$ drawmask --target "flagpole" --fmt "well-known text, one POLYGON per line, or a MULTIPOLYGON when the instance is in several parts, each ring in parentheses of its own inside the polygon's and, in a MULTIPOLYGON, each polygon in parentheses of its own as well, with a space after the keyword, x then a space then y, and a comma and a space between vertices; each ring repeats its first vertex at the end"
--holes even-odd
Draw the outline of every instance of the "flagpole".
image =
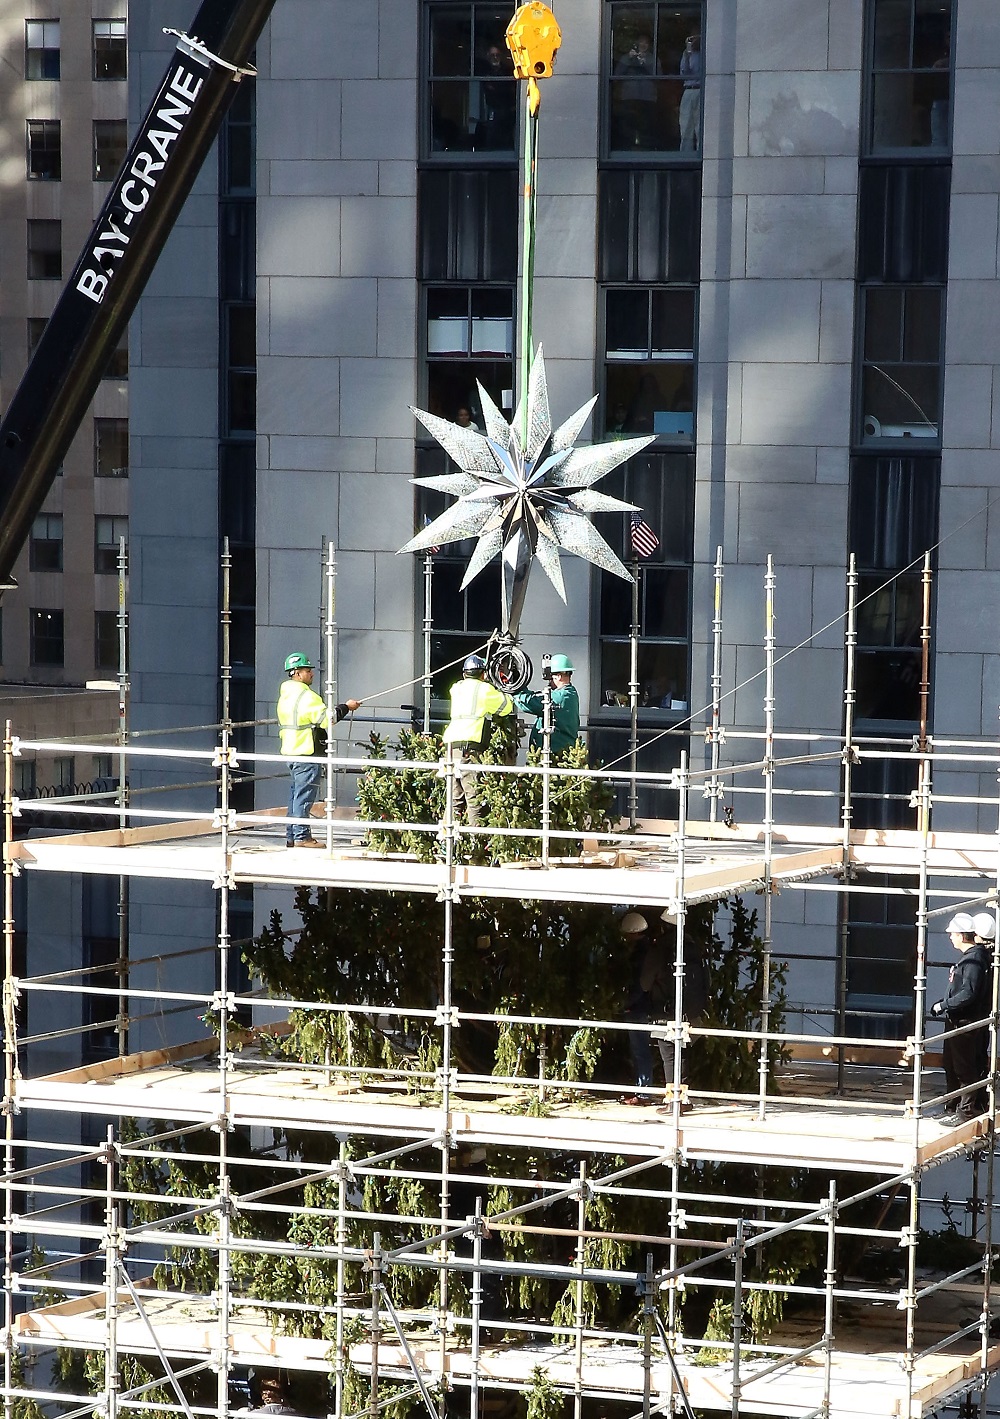
POLYGON ((429 548, 424 557, 424 613, 423 620, 424 664, 423 689, 423 731, 425 735, 430 733, 432 686, 431 667, 432 645, 432 597, 433 553, 429 548))
POLYGON ((630 712, 630 763, 629 812, 630 830, 635 831, 637 824, 637 780, 638 701, 639 697, 638 666, 639 615, 639 565, 637 549, 633 546, 633 553, 631 565, 633 582, 632 587, 632 618, 630 632, 630 677, 629 690, 630 712))

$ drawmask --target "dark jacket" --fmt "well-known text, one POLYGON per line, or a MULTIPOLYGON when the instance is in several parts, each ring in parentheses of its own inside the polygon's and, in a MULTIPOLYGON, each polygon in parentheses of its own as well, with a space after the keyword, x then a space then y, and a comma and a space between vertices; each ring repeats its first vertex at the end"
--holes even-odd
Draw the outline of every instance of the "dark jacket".
POLYGON ((944 1011, 951 1020, 961 1024, 985 1017, 989 1012, 991 1000, 991 948, 982 944, 976 944, 964 952, 959 960, 951 967, 948 985, 943 1000, 944 1011))

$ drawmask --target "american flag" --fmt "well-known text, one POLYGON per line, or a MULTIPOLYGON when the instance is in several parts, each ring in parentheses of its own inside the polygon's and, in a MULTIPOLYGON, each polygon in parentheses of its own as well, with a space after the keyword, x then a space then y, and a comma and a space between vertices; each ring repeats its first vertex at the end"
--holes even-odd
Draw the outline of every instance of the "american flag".
POLYGON ((633 513, 631 517, 630 534, 631 547, 636 556, 647 558, 659 547, 659 540, 652 528, 642 519, 639 513, 633 513))
MULTIPOLYGON (((440 545, 435 545, 427 549, 432 554, 438 554, 441 550, 440 545)), ((429 515, 425 515, 423 525, 425 530, 430 525, 432 520, 429 515)))

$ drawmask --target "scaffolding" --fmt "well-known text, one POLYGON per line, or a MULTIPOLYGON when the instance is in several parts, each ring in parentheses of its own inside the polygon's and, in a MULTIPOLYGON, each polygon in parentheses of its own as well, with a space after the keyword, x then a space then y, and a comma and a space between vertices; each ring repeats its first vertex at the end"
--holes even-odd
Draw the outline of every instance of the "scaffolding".
MULTIPOLYGON (((104 815, 105 829, 17 837, 13 763, 19 751, 58 755, 66 745, 4 734, 5 1416, 33 1401, 62 1419, 143 1412, 228 1415, 241 1406, 234 1381, 253 1369, 329 1376, 336 1419, 379 1411, 496 1414, 528 1397, 535 1414, 751 1413, 796 1416, 919 1416, 984 1397, 1000 1359, 994 1317, 997 958, 989 1022, 988 1110, 958 1122, 943 1110, 960 1093, 942 1084, 939 1035, 927 1034, 930 939, 943 914, 980 902, 996 912, 1000 874, 1000 799, 938 790, 959 774, 998 775, 999 745, 930 734, 925 651, 921 732, 910 749, 859 739, 853 724, 857 575, 849 572, 843 733, 781 733, 775 691, 774 568, 767 564, 762 729, 721 729, 721 554, 716 566, 712 694, 703 725, 689 722, 677 770, 645 772, 633 744, 624 767, 482 766, 485 774, 546 780, 539 821, 480 831, 538 845, 530 859, 473 865, 462 848, 478 833, 455 815, 456 764, 328 752, 323 854, 286 848, 281 809, 236 810, 234 783, 288 762, 264 750, 236 753, 228 700, 228 616, 223 610, 223 715, 213 747, 155 744, 119 733, 119 800, 33 804, 35 813, 104 815), (675 921, 673 1014, 657 1022, 471 1010, 455 991, 456 916, 471 899, 656 907, 675 921), (440 926, 440 970, 434 1007, 375 999, 340 1004, 232 989, 231 894, 245 886, 417 893, 440 926), (139 988, 129 976, 143 963, 123 945, 113 987, 86 968, 16 974, 13 879, 22 872, 114 875, 126 886, 141 877, 210 884, 218 903, 211 990, 191 989, 177 970, 166 988, 139 988), (782 948, 773 906, 779 890, 810 902, 895 893, 917 903, 911 1029, 878 1039, 849 1031, 843 950, 818 962, 832 973, 824 1022, 784 1029, 774 1011, 782 948), (759 895, 762 967, 753 1020, 723 1029, 684 1017, 690 912, 749 892, 759 895), (54 1033, 21 1031, 18 1005, 63 995, 114 1002, 118 1056, 53 1072, 31 1070, 32 1051, 54 1033), (587 1031, 609 1051, 629 1033, 669 1044, 674 1077, 624 1103, 621 1080, 556 1077, 546 1067, 546 1038, 587 1031), (364 821, 337 790, 371 771, 440 773, 446 808, 435 822, 364 821), (400 1046, 396 1063, 290 1060, 273 1051, 293 1015, 377 1030, 400 1046), (910 829, 855 827, 857 765, 906 757, 917 771, 910 829), (587 835, 554 826, 551 804, 566 783, 606 782, 629 802, 628 826, 587 835), (709 1042, 755 1060, 752 1082, 739 1091, 688 1086, 683 1059, 709 1042), (178 769, 217 784, 216 801, 201 813, 123 791, 130 764, 175 786, 178 769), (496 1032, 500 1025, 532 1032, 538 1051, 499 1074, 462 1054, 463 1031, 496 1032), (962 1177, 972 1222, 932 1266, 924 1258, 929 1219, 957 1205, 935 1193, 943 1172, 962 1177), (128 1028, 161 1012, 205 1017, 206 1027, 182 1045, 129 1053, 128 1028), (329 1283, 322 1300, 294 1288, 266 1296, 245 1279, 261 1257, 275 1267, 319 1267, 329 1283), (88 1147, 44 1139, 46 1118, 98 1120, 105 1137, 88 1147), (429 1203, 419 1212, 370 1205, 380 1187, 404 1179, 429 1203), (542 1284, 565 1289, 555 1319, 508 1302, 542 1284), (56 1382, 46 1356, 86 1352, 89 1381, 56 1382), (637 784, 678 805, 674 817, 636 822, 637 784), (370 835, 406 832, 434 847, 425 853, 375 851, 370 835), (598 1323, 601 1295, 635 1296, 628 1324, 598 1323), (421 1304, 403 1305, 392 1283, 403 1271, 432 1279, 421 1304), (546 1258, 497 1246, 503 1236, 546 1240, 546 1258), (275 1126, 311 1141, 305 1154, 274 1143, 275 1126), (804 1270, 787 1267, 788 1247, 806 1245, 814 1261, 804 1270), (432 1067, 407 1042, 414 1031, 436 1044, 432 1067), (696 1334, 684 1316, 710 1306, 714 1327, 696 1334), (638 1203, 660 1221, 652 1231, 627 1224, 638 1203), (736 1191, 727 1164, 761 1183, 736 1191), (688 756, 704 729, 704 768, 688 756), (175 1184, 167 1194, 157 1184, 173 1165, 175 1184), (175 1185, 194 1166, 200 1187, 175 1185)), ((326 700, 334 704, 333 548, 326 550, 326 700)))

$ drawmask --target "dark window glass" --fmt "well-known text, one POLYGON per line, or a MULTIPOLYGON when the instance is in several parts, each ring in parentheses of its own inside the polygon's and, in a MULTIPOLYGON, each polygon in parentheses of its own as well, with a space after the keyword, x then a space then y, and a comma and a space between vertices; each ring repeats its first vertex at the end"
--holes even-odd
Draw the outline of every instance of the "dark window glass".
POLYGON ((103 373, 102 378, 121 380, 127 379, 129 371, 128 333, 127 328, 120 336, 117 344, 111 353, 103 373))
MULTIPOLYGON (((501 607, 501 572, 498 558, 485 567, 465 591, 460 590, 468 563, 476 544, 476 538, 445 544, 432 558, 432 621, 431 662, 433 675, 432 692, 435 699, 447 699, 450 687, 461 674, 461 664, 466 655, 479 651, 499 623, 501 607)), ((454 501, 442 493, 421 487, 417 492, 416 516, 418 527, 439 516, 454 501)), ((450 465, 442 450, 435 448, 417 449, 418 476, 428 476, 446 471, 450 465)))
POLYGON ((64 612, 60 609, 31 609, 30 614, 30 647, 31 665, 39 667, 61 667, 64 662, 64 612))
MULTIPOLYGON (((693 463, 689 454, 640 454, 602 483, 608 492, 640 506, 642 519, 659 543, 647 558, 638 558, 632 547, 632 519, 627 513, 600 514, 595 521, 598 529, 631 571, 638 562, 638 675, 640 707, 645 710, 686 711, 688 700, 688 647, 690 620, 690 582, 693 551, 693 463)), ((599 703, 610 710, 628 708, 631 673, 630 642, 633 611, 633 586, 619 577, 603 571, 600 576, 599 629, 601 649, 599 703)))
POLYGON ((127 125, 125 120, 93 120, 93 177, 95 181, 111 182, 122 165, 127 151, 127 125))
POLYGON ((95 80, 123 80, 127 78, 127 27, 125 19, 94 19, 93 24, 93 76, 95 80))
POLYGON ((62 279, 61 224, 60 220, 29 219, 27 223, 27 274, 29 279, 62 279))
POLYGON ((58 572, 63 569, 63 519, 61 514, 42 514, 35 518, 32 528, 29 547, 29 563, 31 571, 51 571, 58 572))
POLYGON ((429 11, 428 139, 430 153, 493 155, 510 159, 515 155, 519 88, 505 40, 505 31, 511 17, 511 7, 474 3, 433 5, 429 11))
MULTIPOLYGON (((627 723, 615 725, 603 722, 596 726, 592 719, 587 736, 591 765, 604 765, 626 771, 630 769, 630 733, 627 723)), ((667 734, 659 727, 649 733, 638 732, 638 763, 640 772, 664 774, 679 767, 681 749, 687 745, 687 736, 680 734, 667 734)), ((676 820, 679 805, 677 792, 662 783, 653 784, 640 781, 637 787, 637 812, 643 818, 676 820)), ((630 791, 626 782, 615 787, 615 807, 620 816, 628 816, 630 791)))
POLYGON ((220 534, 230 538, 231 542, 253 544, 255 536, 255 448, 250 444, 223 445, 221 451, 220 534))
POLYGON ((222 188, 225 193, 252 193, 255 186, 255 89, 252 79, 243 79, 238 87, 237 94, 227 115, 221 135, 222 173, 222 188))
POLYGON ((691 442, 694 431, 694 362, 695 296, 694 288, 654 289, 624 288, 605 291, 605 380, 604 431, 613 436, 652 433, 668 441, 691 442))
POLYGON ((253 301, 255 292, 255 204, 248 200, 224 202, 220 204, 220 273, 221 295, 224 300, 253 301))
POLYGON ((847 954, 847 1032, 853 1036, 900 1039, 909 1030, 912 1011, 917 896, 915 879, 860 873, 856 887, 870 889, 854 891, 846 898, 847 954), (911 888, 909 895, 899 895, 898 888, 911 888))
POLYGON ((60 20, 27 20, 25 31, 26 46, 25 63, 25 78, 32 81, 41 80, 54 81, 60 79, 60 20))
POLYGON ((498 407, 510 412, 513 401, 513 289, 507 288, 430 287, 426 292, 426 327, 428 410, 449 419, 463 422, 466 413, 474 426, 484 428, 477 383, 481 383, 498 407))
POLYGON ((86 1052, 91 1056, 104 1056, 117 1050, 115 1024, 119 1006, 119 883, 112 877, 86 876, 82 884, 83 964, 89 968, 83 984, 107 993, 84 995, 84 1024, 89 1027, 86 1039, 86 1052))
POLYGON ((61 126, 59 120, 27 120, 27 178, 34 180, 57 181, 61 178, 61 126))
POLYGON ((952 71, 951 50, 953 0, 871 0, 872 61, 870 75, 869 150, 874 154, 918 148, 946 152, 950 144, 952 71))
POLYGON ((640 283, 693 282, 698 279, 700 234, 701 174, 696 168, 605 170, 599 176, 599 279, 609 283, 640 283))
POLYGON ((98 515, 95 519, 95 572, 101 574, 118 574, 119 545, 120 539, 128 540, 128 518, 124 516, 112 516, 98 515))
POLYGON ((922 584, 919 563, 925 550, 936 545, 940 462, 936 459, 896 458, 856 459, 852 463, 850 498, 849 548, 856 556, 859 571, 856 668, 856 722, 916 726, 920 719, 922 584))
POLYGON ((27 317, 27 353, 29 358, 35 353, 42 335, 48 322, 46 317, 27 317))
POLYGON ((696 3, 636 3, 611 3, 610 8, 610 69, 607 82, 607 150, 611 157, 661 156, 671 152, 694 157, 701 149, 701 5, 696 3))
POLYGON ((864 442, 938 438, 941 403, 941 346, 944 291, 940 288, 879 286, 860 289, 862 338, 861 438, 864 442))
POLYGON ((124 419, 95 418, 94 423, 95 457, 95 477, 128 477, 128 421, 124 419))
MULTIPOLYGON (((875 758, 862 757, 852 770, 852 823, 855 828, 911 829, 915 826, 914 811, 910 801, 918 782, 918 761, 899 758, 888 758, 881 755, 875 758)), ((909 750, 912 741, 900 740, 894 748, 899 752, 909 750)), ((872 911, 881 913, 883 906, 873 899, 869 899, 872 911)))
POLYGON ((95 669, 103 671, 113 671, 117 674, 119 663, 119 635, 117 621, 117 613, 113 611, 95 611, 95 636, 94 647, 95 669))
POLYGON ((950 167, 944 164, 865 165, 860 170, 858 279, 863 282, 910 284, 921 282, 943 283, 947 280, 950 167))
POLYGON ((242 433, 253 432, 256 426, 256 379, 255 304, 228 304, 225 308, 225 354, 227 381, 226 390, 227 395, 225 411, 227 433, 242 433))
POLYGON ((419 199, 421 278, 427 281, 486 282, 515 281, 517 272, 518 186, 517 169, 452 169, 428 169, 419 174, 419 199))

